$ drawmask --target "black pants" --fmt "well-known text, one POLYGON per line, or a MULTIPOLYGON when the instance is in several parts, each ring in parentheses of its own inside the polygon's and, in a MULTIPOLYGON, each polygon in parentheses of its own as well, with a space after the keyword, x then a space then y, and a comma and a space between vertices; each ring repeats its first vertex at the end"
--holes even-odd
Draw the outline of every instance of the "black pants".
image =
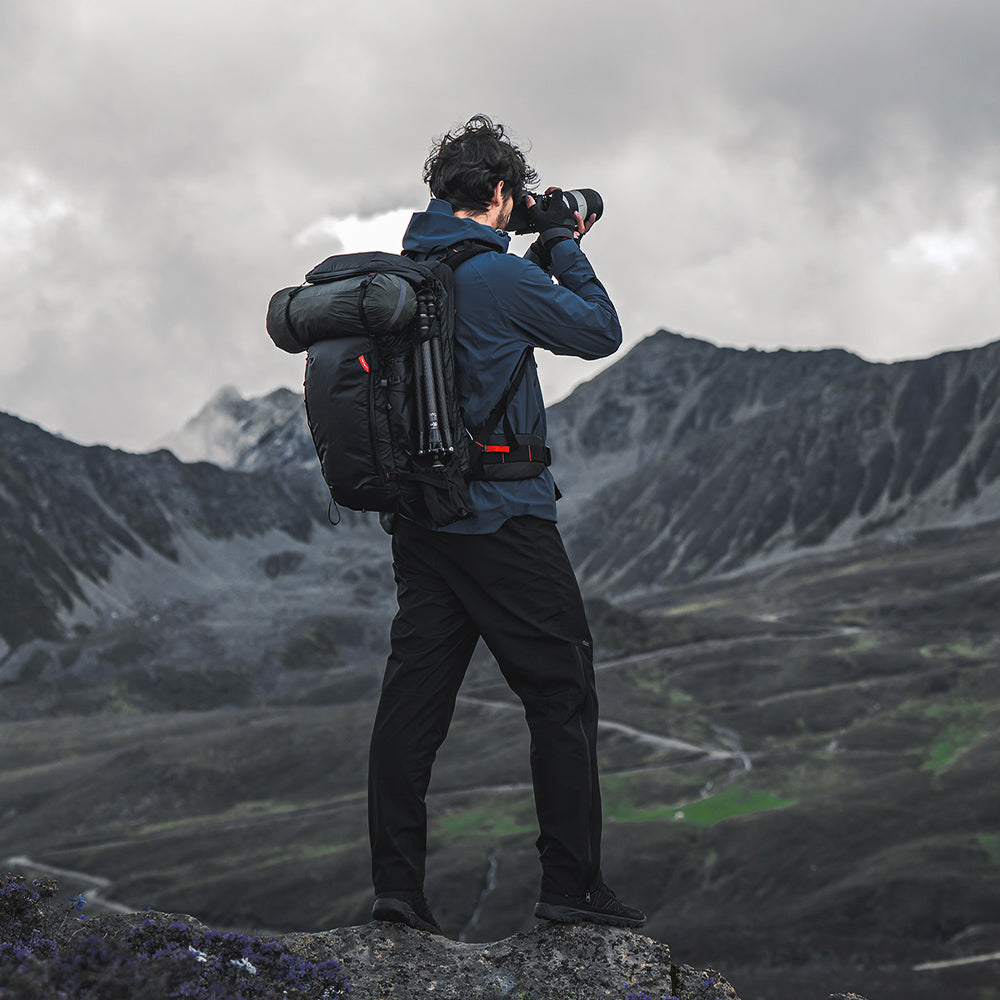
POLYGON ((580 894, 600 880, 601 807, 596 752, 598 710, 590 634, 578 584, 554 522, 518 516, 490 535, 468 535, 428 530, 401 519, 392 540, 398 605, 391 632, 391 646, 372 736, 369 763, 369 825, 375 893, 423 889, 426 848, 426 793, 436 752, 446 737, 459 689, 478 638, 482 635, 509 685, 523 703, 531 737, 530 760, 538 823, 543 892, 580 894))

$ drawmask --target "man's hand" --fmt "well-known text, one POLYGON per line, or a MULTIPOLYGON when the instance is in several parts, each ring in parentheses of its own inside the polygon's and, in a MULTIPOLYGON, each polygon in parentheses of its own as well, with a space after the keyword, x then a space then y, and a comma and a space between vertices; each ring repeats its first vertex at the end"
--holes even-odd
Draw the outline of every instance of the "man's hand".
POLYGON ((555 244, 565 239, 579 239, 586 234, 596 221, 596 214, 592 214, 585 222, 578 211, 573 213, 574 228, 571 228, 560 188, 550 187, 544 193, 550 196, 547 209, 543 209, 529 193, 525 199, 529 217, 537 228, 540 234, 539 238, 544 248, 550 251, 555 244))

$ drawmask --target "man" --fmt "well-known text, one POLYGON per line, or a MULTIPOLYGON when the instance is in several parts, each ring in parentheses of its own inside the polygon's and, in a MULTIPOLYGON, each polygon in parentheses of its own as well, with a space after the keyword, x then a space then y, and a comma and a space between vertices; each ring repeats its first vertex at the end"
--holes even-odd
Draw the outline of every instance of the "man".
MULTIPOLYGON (((507 682, 523 703, 531 737, 531 769, 540 834, 541 890, 534 915, 562 922, 587 921, 639 928, 646 920, 641 910, 622 904, 604 884, 601 869, 601 808, 596 751, 598 709, 591 638, 579 589, 556 527, 556 492, 547 468, 538 476, 511 482, 472 481, 472 515, 440 529, 397 518, 392 544, 398 603, 369 757, 369 821, 375 894, 373 916, 441 934, 423 893, 426 846, 425 796, 436 752, 447 734, 457 695, 478 638, 484 638, 507 682)), ((545 212, 526 191, 537 177, 500 126, 480 115, 442 139, 425 164, 424 176, 433 197, 427 210, 413 216, 403 240, 404 252, 420 257, 473 240, 492 249, 460 264, 455 271, 456 383, 467 426, 478 426, 499 402, 526 348, 593 359, 611 355, 621 344, 621 329, 614 307, 578 244, 596 218, 567 220, 565 209, 552 203, 545 212), (510 238, 502 231, 522 197, 540 234, 524 259, 506 253, 510 238)), ((545 413, 533 357, 506 413, 515 432, 545 437, 545 413)))

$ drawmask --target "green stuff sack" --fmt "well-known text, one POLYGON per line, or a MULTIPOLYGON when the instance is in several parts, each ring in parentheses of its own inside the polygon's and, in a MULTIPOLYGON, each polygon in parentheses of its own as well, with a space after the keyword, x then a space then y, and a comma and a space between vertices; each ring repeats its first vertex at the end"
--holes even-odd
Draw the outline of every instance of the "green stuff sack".
POLYGON ((410 282, 395 273, 367 273, 337 280, 330 280, 281 289, 272 296, 267 310, 266 329, 276 346, 289 353, 300 353, 319 341, 366 335, 379 337, 394 334, 408 326, 415 314, 417 302, 416 292, 410 282))

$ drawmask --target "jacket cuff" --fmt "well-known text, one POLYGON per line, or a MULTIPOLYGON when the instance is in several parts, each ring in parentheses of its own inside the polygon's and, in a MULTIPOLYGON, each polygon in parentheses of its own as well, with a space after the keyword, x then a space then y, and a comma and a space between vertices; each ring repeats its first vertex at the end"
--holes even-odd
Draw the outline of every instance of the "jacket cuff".
POLYGON ((562 286, 574 291, 588 282, 596 279, 596 274, 577 240, 572 239, 562 241, 554 245, 551 250, 552 262, 550 270, 562 286))

